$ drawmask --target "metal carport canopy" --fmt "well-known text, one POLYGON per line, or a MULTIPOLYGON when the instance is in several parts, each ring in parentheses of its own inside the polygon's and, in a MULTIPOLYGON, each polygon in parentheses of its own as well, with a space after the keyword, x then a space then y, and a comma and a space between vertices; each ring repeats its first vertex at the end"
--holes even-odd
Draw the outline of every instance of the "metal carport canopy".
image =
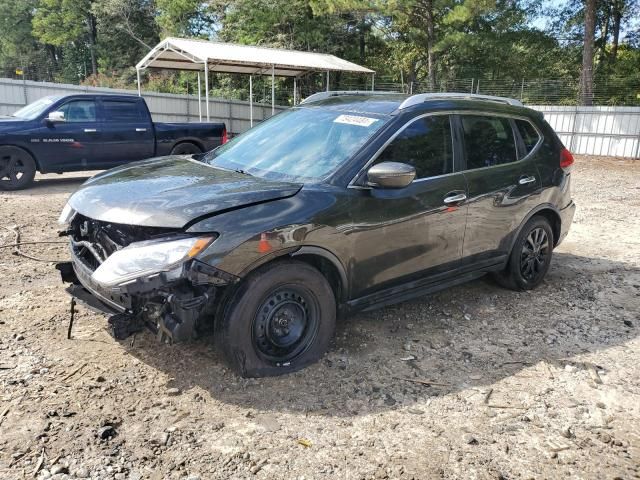
MULTIPOLYGON (((138 77, 138 89, 140 94, 140 71, 148 68, 171 69, 201 72, 205 72, 205 91, 207 99, 207 120, 209 119, 208 110, 208 72, 272 75, 272 81, 275 76, 295 77, 312 72, 327 72, 327 79, 330 72, 348 72, 375 75, 374 71, 332 55, 308 52, 207 41, 203 40, 170 37, 157 44, 136 66, 138 77)), ((272 98, 275 91, 272 84, 272 98)))

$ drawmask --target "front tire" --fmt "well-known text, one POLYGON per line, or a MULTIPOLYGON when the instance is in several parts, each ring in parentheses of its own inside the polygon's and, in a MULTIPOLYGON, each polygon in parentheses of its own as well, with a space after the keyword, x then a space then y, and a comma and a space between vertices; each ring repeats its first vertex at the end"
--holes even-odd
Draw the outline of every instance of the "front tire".
POLYGON ((334 335, 336 316, 336 302, 332 289, 323 275, 310 265, 299 261, 287 260, 263 266, 248 276, 230 300, 217 333, 218 341, 228 363, 242 377, 259 377, 280 375, 296 371, 320 359, 328 349, 334 335))
POLYGON ((0 149, 0 189, 12 191, 26 188, 31 185, 35 176, 37 166, 35 161, 29 153, 19 147, 11 146, 2 146, 0 149))
POLYGON ((527 222, 518 235, 509 258, 505 271, 494 273, 494 277, 500 285, 518 291, 534 289, 542 282, 549 268, 551 260, 554 243, 553 231, 547 219, 541 216, 535 216, 527 222))

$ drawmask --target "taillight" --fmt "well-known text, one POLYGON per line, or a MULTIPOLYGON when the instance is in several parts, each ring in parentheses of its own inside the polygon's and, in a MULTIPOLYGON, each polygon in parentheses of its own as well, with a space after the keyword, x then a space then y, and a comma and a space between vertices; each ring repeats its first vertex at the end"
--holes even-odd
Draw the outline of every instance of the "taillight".
POLYGON ((560 167, 564 169, 564 168, 568 168, 570 166, 574 163, 574 159, 573 156, 569 150, 565 148, 563 148, 560 154, 560 167))
POLYGON ((228 139, 228 137, 226 127, 223 127, 222 140, 221 144, 222 143, 223 144, 227 143, 228 139))

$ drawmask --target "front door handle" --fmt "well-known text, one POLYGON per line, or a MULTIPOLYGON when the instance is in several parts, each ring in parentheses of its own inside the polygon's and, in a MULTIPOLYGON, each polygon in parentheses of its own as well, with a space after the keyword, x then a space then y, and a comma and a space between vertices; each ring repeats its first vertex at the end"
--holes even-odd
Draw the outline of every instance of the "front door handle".
POLYGON ((525 185, 530 183, 534 183, 536 180, 535 176, 524 176, 519 179, 519 184, 521 185, 525 185))
POLYGON ((96 133, 97 131, 97 129, 91 128, 85 128, 84 131, 86 133, 96 133))
POLYGON ((145 132, 148 130, 145 128, 136 128, 135 131, 138 132, 145 132))
POLYGON ((444 203, 447 204, 459 203, 467 199, 467 197, 464 193, 460 193, 460 194, 451 195, 444 198, 444 203))

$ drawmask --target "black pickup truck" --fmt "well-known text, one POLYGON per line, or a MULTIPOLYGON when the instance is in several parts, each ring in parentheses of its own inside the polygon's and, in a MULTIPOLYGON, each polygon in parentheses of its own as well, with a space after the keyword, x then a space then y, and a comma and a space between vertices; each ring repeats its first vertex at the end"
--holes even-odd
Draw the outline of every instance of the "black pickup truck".
POLYGON ((43 173, 60 173, 74 171, 106 169, 138 160, 166 155, 195 154, 210 150, 227 141, 227 135, 225 123, 154 123, 143 98, 131 95, 81 94, 66 96, 50 96, 44 97, 20 109, 10 116, 0 117, 0 189, 15 190, 26 188, 32 183, 36 171, 43 173))

